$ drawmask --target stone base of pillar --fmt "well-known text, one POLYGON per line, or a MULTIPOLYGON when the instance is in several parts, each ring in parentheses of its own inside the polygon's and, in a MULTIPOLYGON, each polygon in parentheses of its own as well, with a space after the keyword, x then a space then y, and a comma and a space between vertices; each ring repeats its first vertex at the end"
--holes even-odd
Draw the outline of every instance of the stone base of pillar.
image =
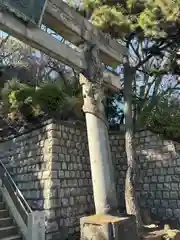
POLYGON ((130 216, 126 217, 120 217, 108 215, 102 215, 104 214, 100 215, 95 215, 81 218, 80 222, 81 226, 81 240, 139 240, 139 238, 137 234, 137 230, 136 225, 135 218, 130 216))

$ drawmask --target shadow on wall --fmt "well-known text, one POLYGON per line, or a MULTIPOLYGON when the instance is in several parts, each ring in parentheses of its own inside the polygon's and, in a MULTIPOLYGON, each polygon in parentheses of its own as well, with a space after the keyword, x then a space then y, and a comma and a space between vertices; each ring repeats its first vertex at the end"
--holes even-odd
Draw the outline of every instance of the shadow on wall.
POLYGON ((125 142, 122 132, 121 135, 119 131, 111 131, 109 134, 110 145, 111 149, 112 159, 115 171, 114 170, 115 176, 116 186, 118 201, 119 208, 121 212, 125 212, 125 202, 124 195, 125 179, 127 167, 127 162, 125 150, 125 142))
MULTIPOLYGON (((179 226, 180 222, 180 151, 180 144, 172 141, 165 140, 160 136, 158 136, 148 131, 143 131, 136 134, 136 151, 138 164, 139 182, 137 187, 139 203, 142 209, 149 209, 154 219, 159 221, 168 223, 174 227, 179 226)), ((110 140, 112 152, 112 156, 116 171, 116 178, 120 209, 125 212, 124 193, 125 179, 127 164, 125 150, 125 142, 124 137, 117 132, 112 132, 110 135, 110 140)))
POLYGON ((0 156, 3 161, 11 172, 12 175, 19 188, 30 205, 35 210, 46 210, 47 226, 47 239, 76 239, 79 232, 79 221, 81 217, 88 215, 94 212, 94 207, 92 195, 92 187, 90 169, 90 164, 88 154, 88 146, 85 132, 75 127, 65 126, 59 124, 49 123, 44 127, 12 139, 0 144, 0 156))
POLYGON ((147 131, 145 135, 140 136, 139 140, 140 140, 137 151, 139 163, 140 176, 139 195, 144 200, 140 202, 142 207, 149 207, 154 217, 162 222, 167 221, 172 225, 179 226, 180 220, 180 158, 179 154, 180 148, 180 144, 172 141, 165 140, 147 131))

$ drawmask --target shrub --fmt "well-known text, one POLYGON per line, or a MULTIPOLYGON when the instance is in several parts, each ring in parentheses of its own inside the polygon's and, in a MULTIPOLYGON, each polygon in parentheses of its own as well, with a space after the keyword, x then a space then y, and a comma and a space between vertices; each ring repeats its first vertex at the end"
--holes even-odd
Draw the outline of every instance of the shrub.
POLYGON ((65 101, 63 91, 54 84, 49 84, 49 83, 41 86, 36 92, 35 99, 36 103, 38 103, 42 109, 43 111, 47 112, 62 111, 65 101))
POLYGON ((31 120, 32 117, 37 116, 42 112, 50 114, 56 115, 67 118, 71 117, 75 117, 76 119, 84 117, 81 110, 82 104, 81 90, 76 86, 70 84, 70 83, 66 85, 58 82, 54 83, 45 83, 41 84, 38 88, 24 84, 20 83, 16 78, 12 80, 7 82, 4 87, 2 91, 2 99, 4 104, 4 108, 7 114, 10 113, 19 113, 28 120, 31 120))

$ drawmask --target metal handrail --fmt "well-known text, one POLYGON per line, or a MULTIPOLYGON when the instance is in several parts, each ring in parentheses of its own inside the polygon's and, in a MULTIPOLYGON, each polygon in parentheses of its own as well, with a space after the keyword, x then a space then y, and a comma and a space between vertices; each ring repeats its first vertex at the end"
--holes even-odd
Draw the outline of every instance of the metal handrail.
POLYGON ((27 227, 28 223, 28 215, 33 212, 32 211, 29 205, 18 188, 16 184, 9 173, 2 161, 0 159, 0 179, 2 180, 2 184, 5 186, 15 205, 19 213, 24 221, 27 227))

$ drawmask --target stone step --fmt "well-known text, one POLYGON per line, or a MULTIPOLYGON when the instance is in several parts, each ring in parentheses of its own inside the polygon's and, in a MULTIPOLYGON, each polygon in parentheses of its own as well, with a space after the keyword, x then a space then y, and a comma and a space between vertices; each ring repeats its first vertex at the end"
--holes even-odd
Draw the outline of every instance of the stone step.
POLYGON ((0 219, 3 218, 9 217, 9 212, 7 210, 3 209, 4 210, 0 210, 0 219))
POLYGON ((4 202, 0 202, 0 210, 1 210, 5 209, 5 205, 4 202))
POLYGON ((1 218, 0 221, 0 228, 3 227, 5 227, 12 226, 13 222, 11 218, 9 217, 5 218, 1 218))
POLYGON ((17 235, 9 237, 5 238, 0 239, 2 240, 22 240, 21 236, 17 235))
POLYGON ((17 234, 17 228, 14 226, 10 226, 8 227, 4 227, 0 228, 0 239, 11 237, 17 234))

